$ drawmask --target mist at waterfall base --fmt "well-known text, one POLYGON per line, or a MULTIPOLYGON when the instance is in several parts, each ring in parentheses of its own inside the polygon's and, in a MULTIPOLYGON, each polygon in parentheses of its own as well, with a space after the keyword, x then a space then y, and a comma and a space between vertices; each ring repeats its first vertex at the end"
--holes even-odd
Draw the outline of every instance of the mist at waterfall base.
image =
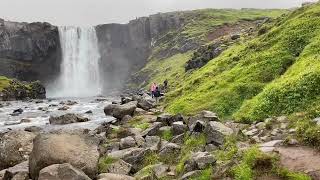
POLYGON ((98 42, 96 32, 94 27, 73 27, 59 27, 59 33, 62 52, 62 59, 60 69, 60 73, 56 80, 50 84, 47 88, 47 97, 51 98, 74 97, 91 97, 96 96, 101 94, 102 88, 100 74, 100 70, 99 66, 100 56, 98 46, 98 42))

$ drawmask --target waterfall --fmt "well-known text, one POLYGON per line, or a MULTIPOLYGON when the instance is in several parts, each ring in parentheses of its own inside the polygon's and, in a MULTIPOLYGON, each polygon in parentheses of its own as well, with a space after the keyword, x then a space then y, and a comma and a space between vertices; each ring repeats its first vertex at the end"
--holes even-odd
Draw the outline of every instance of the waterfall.
POLYGON ((100 54, 99 54, 97 37, 96 32, 94 27, 59 27, 60 40, 62 51, 62 59, 60 71, 60 74, 56 82, 51 85, 48 89, 48 97, 88 97, 98 95, 101 93, 101 83, 99 67, 100 54))

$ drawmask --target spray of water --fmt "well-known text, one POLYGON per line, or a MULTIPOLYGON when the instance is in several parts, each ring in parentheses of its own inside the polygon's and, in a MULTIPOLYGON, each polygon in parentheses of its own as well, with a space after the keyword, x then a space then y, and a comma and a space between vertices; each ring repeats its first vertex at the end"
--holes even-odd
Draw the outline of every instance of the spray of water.
POLYGON ((50 85, 48 89, 47 96, 50 97, 89 97, 101 94, 101 81, 100 77, 99 64, 100 56, 98 46, 98 42, 95 29, 94 27, 60 27, 59 30, 60 40, 62 51, 62 56, 61 71, 57 81, 50 85))

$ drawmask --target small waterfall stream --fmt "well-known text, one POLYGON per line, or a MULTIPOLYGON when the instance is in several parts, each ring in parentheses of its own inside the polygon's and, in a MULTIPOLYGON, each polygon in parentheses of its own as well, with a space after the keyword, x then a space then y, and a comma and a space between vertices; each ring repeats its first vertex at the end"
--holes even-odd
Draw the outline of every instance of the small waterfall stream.
POLYGON ((59 27, 60 40, 62 51, 62 55, 61 70, 60 75, 56 81, 48 88, 47 97, 89 97, 99 95, 101 92, 101 82, 99 64, 100 56, 98 46, 98 42, 95 29, 94 27, 59 27))

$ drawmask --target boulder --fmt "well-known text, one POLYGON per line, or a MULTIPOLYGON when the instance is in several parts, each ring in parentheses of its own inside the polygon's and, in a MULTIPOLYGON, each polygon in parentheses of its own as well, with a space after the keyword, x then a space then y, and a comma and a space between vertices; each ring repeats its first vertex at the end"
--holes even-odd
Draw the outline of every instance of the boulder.
POLYGON ((78 169, 67 163, 63 163, 65 164, 57 164, 51 165, 42 169, 39 173, 39 177, 38 180, 91 180, 84 172, 79 169, 78 169))
POLYGON ((4 170, 5 174, 4 172, 3 179, 6 180, 27 180, 29 179, 28 162, 29 161, 26 161, 21 163, 17 165, 16 165, 13 167, 7 168, 9 169, 4 170))
POLYGON ((240 38, 241 36, 239 34, 235 34, 231 36, 231 40, 236 40, 240 38))
POLYGON ((34 133, 23 131, 10 131, 10 132, 0 135, 0 170, 10 167, 12 167, 22 162, 27 160, 30 153, 31 153, 33 145, 32 142, 36 135, 34 133))
POLYGON ((41 127, 33 126, 29 126, 31 127, 26 127, 24 130, 28 132, 32 132, 37 133, 41 131, 43 129, 41 127))
POLYGON ((191 123, 190 130, 193 132, 198 132, 200 133, 204 131, 207 125, 207 124, 206 122, 201 120, 199 120, 195 121, 192 125, 191 123))
POLYGON ((123 138, 120 140, 120 149, 125 149, 130 148, 136 146, 136 142, 134 138, 130 136, 129 137, 123 138))
POLYGON ((126 123, 132 119, 132 116, 128 115, 125 115, 121 120, 121 124, 126 123))
POLYGON ((168 156, 166 155, 178 154, 180 151, 181 147, 179 145, 172 143, 167 143, 160 151, 159 155, 163 157, 168 156))
POLYGON ((118 159, 118 158, 123 160, 128 163, 132 165, 132 172, 136 172, 140 170, 142 167, 145 155, 150 152, 150 150, 142 148, 137 148, 133 147, 135 148, 130 148, 118 151, 115 151, 108 154, 108 156, 114 158, 118 159))
POLYGON ((137 106, 142 109, 147 111, 155 107, 156 105, 155 99, 152 99, 150 96, 145 94, 145 95, 138 97, 137 98, 138 103, 137 106))
POLYGON ((155 121, 163 123, 165 125, 171 126, 174 120, 172 115, 167 113, 163 113, 165 114, 160 114, 162 115, 157 116, 157 120, 155 121))
POLYGON ((57 125, 62 125, 74 123, 81 122, 86 122, 90 120, 87 118, 82 117, 79 115, 69 113, 61 116, 51 116, 49 119, 50 124, 57 125))
POLYGON ((143 147, 146 148, 148 148, 152 150, 152 151, 156 151, 160 149, 161 143, 160 145, 161 141, 161 138, 157 136, 146 136, 145 141, 145 143, 143 147))
POLYGON ((97 165, 99 159, 98 144, 97 139, 87 135, 83 134, 71 134, 63 133, 59 134, 49 133, 45 133, 37 136, 34 140, 34 144, 32 152, 29 158, 29 168, 30 174, 33 179, 38 179, 39 171, 44 168, 51 165, 56 164, 68 163, 75 167, 80 169, 86 173, 90 178, 95 178, 96 174, 98 170, 97 165))
POLYGON ((176 144, 181 145, 184 143, 185 135, 186 134, 179 134, 181 135, 174 136, 172 140, 171 141, 171 142, 176 144))
POLYGON ((103 173, 105 174, 100 174, 97 179, 100 180, 134 180, 136 179, 130 176, 119 174, 107 173, 103 173))
POLYGON ((112 116, 118 119, 122 119, 125 115, 128 115, 133 116, 134 112, 137 107, 137 102, 135 101, 133 101, 126 104, 120 105, 116 104, 112 104, 108 105, 104 108, 104 111, 105 115, 110 116, 112 116))
POLYGON ((119 174, 128 175, 131 170, 132 166, 131 164, 127 163, 124 161, 120 159, 119 159, 114 162, 110 164, 108 164, 108 166, 106 168, 104 173, 110 173, 119 174))
POLYGON ((197 171, 192 171, 185 174, 181 177, 181 180, 187 180, 197 177, 201 174, 201 170, 195 170, 197 171))
POLYGON ((195 169, 192 168, 191 171, 196 170, 201 170, 206 168, 212 165, 217 161, 215 159, 210 153, 206 152, 197 152, 192 154, 190 160, 188 160, 186 164, 187 164, 186 167, 191 164, 191 166, 195 165, 195 169))
POLYGON ((184 121, 176 121, 178 122, 174 122, 172 125, 173 134, 175 135, 179 135, 185 133, 188 129, 188 127, 182 122, 184 121))
POLYGON ((222 122, 211 121, 208 125, 205 130, 205 133, 207 137, 207 142, 208 144, 213 143, 217 145, 221 145, 224 143, 225 137, 233 134, 233 130, 230 128, 221 123, 222 122))
POLYGON ((168 169, 169 171, 169 166, 162 163, 158 163, 160 164, 151 165, 144 168, 135 174, 135 178, 138 179, 160 179, 167 175, 168 169))
POLYGON ((204 119, 208 121, 220 121, 216 113, 209 111, 202 111, 200 112, 200 116, 203 120, 204 119))
POLYGON ((150 127, 141 133, 141 134, 143 137, 148 136, 153 136, 158 135, 159 131, 159 130, 162 126, 163 124, 160 122, 154 122, 151 127, 150 127))
POLYGON ((147 113, 148 112, 140 108, 136 108, 134 114, 134 116, 138 116, 143 115, 147 113))

